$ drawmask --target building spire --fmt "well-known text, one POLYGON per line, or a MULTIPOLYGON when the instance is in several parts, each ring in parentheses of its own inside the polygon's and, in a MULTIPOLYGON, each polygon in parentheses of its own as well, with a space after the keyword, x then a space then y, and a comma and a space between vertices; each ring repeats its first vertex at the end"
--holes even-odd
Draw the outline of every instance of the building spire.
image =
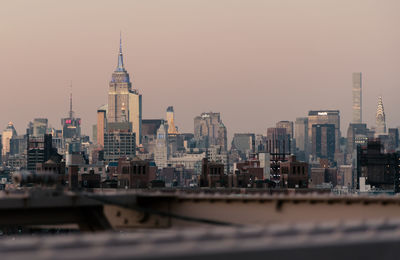
POLYGON ((71 80, 70 87, 70 104, 69 117, 72 118, 73 118, 73 114, 72 103, 72 82, 71 80))
POLYGON ((120 31, 120 45, 119 49, 118 64, 117 71, 124 71, 123 59, 122 48, 122 34, 120 31))
POLYGON ((379 96, 378 99, 378 103, 376 115, 376 134, 385 134, 386 132, 386 120, 383 103, 382 96, 379 96))

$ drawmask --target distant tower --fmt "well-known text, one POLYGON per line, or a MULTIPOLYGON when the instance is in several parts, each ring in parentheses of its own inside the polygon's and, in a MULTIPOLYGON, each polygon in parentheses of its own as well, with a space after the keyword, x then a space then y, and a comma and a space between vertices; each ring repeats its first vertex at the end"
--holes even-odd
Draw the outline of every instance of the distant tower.
POLYGON ((97 132, 96 137, 97 135, 97 144, 102 145, 100 146, 104 147, 104 136, 106 128, 107 123, 106 119, 106 115, 107 107, 104 105, 97 110, 97 126, 96 128, 97 132))
POLYGON ((156 147, 154 155, 154 160, 156 164, 159 169, 166 167, 167 167, 167 163, 169 158, 169 152, 170 154, 168 143, 168 125, 169 124, 165 123, 163 125, 162 123, 157 131, 156 147))
MULTIPOLYGON (((62 118, 61 121, 63 138, 65 139, 80 138, 81 136, 81 119, 79 118, 75 118, 72 106, 72 84, 71 87, 71 91, 69 99, 69 110, 68 117, 66 118, 62 118)), ((47 118, 46 120, 46 125, 47 123, 47 118)))
POLYGON ((168 126, 168 134, 178 134, 177 128, 176 127, 174 123, 175 119, 174 115, 174 111, 173 106, 169 106, 167 109, 166 114, 166 118, 168 126))
POLYGON ((194 118, 194 137, 200 148, 209 148, 216 145, 220 146, 225 152, 227 149, 227 130, 225 126, 222 122, 220 115, 220 113, 206 112, 208 113, 202 113, 201 115, 194 118))
POLYGON ((353 86, 352 91, 353 99, 352 97, 353 103, 353 119, 352 123, 355 124, 361 124, 362 122, 362 76, 361 72, 356 72, 358 73, 353 73, 352 78, 353 86))
POLYGON ((386 125, 384 108, 382 98, 383 97, 379 96, 378 101, 378 103, 376 115, 376 133, 377 135, 386 133, 386 125))
POLYGON ((17 133, 12 122, 9 122, 6 128, 2 133, 2 157, 4 161, 5 159, 5 158, 10 152, 10 141, 13 137, 17 136, 17 133))
POLYGON ((113 72, 111 81, 109 84, 108 101, 107 122, 111 123, 128 121, 132 123, 132 132, 136 132, 136 144, 140 144, 141 140, 142 108, 142 95, 139 94, 137 90, 132 88, 129 75, 124 66, 122 50, 122 41, 120 37, 120 43, 117 68, 113 72))

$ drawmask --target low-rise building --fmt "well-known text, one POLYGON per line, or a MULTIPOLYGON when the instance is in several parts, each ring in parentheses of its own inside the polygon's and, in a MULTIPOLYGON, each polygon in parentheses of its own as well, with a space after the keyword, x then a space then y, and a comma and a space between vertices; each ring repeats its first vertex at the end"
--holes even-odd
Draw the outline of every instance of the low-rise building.
POLYGON ((288 161, 282 162, 280 164, 281 186, 283 187, 292 188, 307 188, 308 186, 308 163, 304 162, 297 161, 295 156, 291 155, 293 156, 290 156, 288 161))
POLYGON ((156 179, 156 172, 157 170, 155 166, 150 166, 150 162, 142 160, 136 156, 132 158, 129 157, 121 158, 118 161, 117 176, 118 174, 118 188, 144 188, 148 187, 151 181, 156 179))

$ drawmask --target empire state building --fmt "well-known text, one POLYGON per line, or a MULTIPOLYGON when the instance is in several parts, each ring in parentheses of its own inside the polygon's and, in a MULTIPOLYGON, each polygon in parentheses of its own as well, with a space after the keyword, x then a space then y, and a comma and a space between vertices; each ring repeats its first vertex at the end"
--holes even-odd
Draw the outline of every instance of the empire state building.
POLYGON ((118 64, 116 70, 112 73, 112 78, 109 84, 108 101, 107 122, 113 123, 118 122, 128 122, 132 123, 132 132, 136 132, 136 144, 141 144, 142 105, 142 98, 137 89, 133 89, 130 80, 129 74, 124 67, 122 49, 122 42, 120 37, 120 45, 118 59, 118 64))

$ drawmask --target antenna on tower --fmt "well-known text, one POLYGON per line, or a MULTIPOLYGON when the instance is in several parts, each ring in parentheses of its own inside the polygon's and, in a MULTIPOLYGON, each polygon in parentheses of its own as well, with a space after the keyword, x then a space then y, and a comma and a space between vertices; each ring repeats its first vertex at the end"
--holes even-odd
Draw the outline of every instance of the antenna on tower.
POLYGON ((72 118, 73 118, 73 114, 72 103, 72 81, 71 79, 70 86, 70 104, 69 117, 72 118))
POLYGON ((122 53, 122 33, 120 30, 120 53, 122 53))

